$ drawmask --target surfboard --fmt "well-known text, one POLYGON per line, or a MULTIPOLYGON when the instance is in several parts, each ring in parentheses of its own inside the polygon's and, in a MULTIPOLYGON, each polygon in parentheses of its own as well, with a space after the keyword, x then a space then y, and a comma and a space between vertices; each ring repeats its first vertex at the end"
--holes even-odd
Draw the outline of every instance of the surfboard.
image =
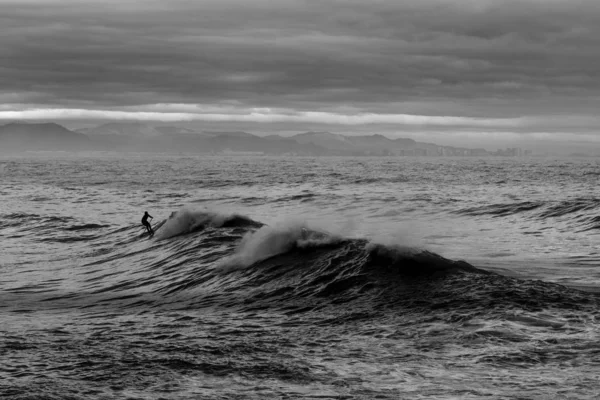
POLYGON ((144 238, 149 237, 147 238, 151 238, 155 235, 149 233, 149 232, 146 231, 139 235, 140 238, 144 238))
POLYGON ((150 239, 154 236, 154 234, 159 229, 165 224, 166 220, 159 222, 153 226, 152 227, 154 233, 150 235, 147 231, 138 236, 141 238, 149 237, 147 238, 150 239))

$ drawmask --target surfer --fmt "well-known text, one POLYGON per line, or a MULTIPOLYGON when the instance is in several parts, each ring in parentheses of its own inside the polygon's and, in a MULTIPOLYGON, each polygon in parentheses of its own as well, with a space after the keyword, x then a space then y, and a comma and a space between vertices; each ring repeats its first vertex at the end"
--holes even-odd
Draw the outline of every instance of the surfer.
POLYGON ((150 222, 149 224, 148 218, 153 219, 153 218, 146 210, 141 221, 142 223, 146 228, 149 234, 153 236, 154 232, 152 228, 150 222))

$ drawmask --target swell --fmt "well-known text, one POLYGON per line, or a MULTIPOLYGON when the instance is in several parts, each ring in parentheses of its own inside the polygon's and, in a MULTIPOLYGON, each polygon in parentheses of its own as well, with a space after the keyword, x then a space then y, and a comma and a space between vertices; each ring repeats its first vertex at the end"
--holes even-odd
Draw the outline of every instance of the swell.
POLYGON ((596 213, 600 206, 600 199, 593 197, 579 197, 562 201, 528 201, 492 204, 483 206, 464 208, 454 211, 455 214, 475 217, 486 216, 490 216, 494 218, 512 216, 520 214, 526 219, 536 221, 545 221, 553 219, 569 222, 571 227, 579 231, 584 231, 600 229, 600 219, 596 213))
MULTIPOLYGON (((469 319, 478 315, 503 314, 516 309, 535 312, 551 309, 582 310, 600 316, 598 296, 552 283, 524 280, 503 276, 480 269, 464 261, 449 260, 435 253, 407 248, 374 244, 366 240, 344 239, 311 246, 296 245, 284 252, 255 263, 244 269, 230 271, 224 278, 228 283, 220 294, 213 293, 208 299, 201 296, 195 299, 198 303, 207 306, 221 305, 255 311, 277 308, 291 314, 327 310, 332 311, 341 308, 365 315, 396 313, 431 314, 446 320, 469 319)), ((200 279, 196 288, 187 281, 185 289, 193 293, 203 293, 203 283, 200 279)))
POLYGON ((462 261, 453 261, 429 252, 371 244, 366 240, 344 239, 335 242, 309 246, 296 246, 285 252, 255 263, 245 269, 232 271, 245 296, 243 302, 244 308, 261 309, 276 306, 297 311, 299 307, 304 309, 308 307, 312 310, 348 303, 352 303, 355 308, 363 310, 393 304, 388 295, 399 288, 442 279, 453 274, 490 274, 462 261))
POLYGON ((100 231, 111 226, 110 225, 93 223, 77 223, 75 218, 67 216, 57 216, 26 213, 11 213, 2 215, 0 219, 1 223, 0 229, 7 228, 16 228, 17 234, 12 233, 12 237, 23 237, 19 233, 25 234, 36 233, 35 241, 67 243, 71 242, 92 240, 101 236, 100 231), (46 234, 42 237, 37 237, 41 233, 46 234), (61 236, 60 232, 67 233, 61 236))
POLYGON ((574 199, 560 202, 556 204, 550 204, 537 216, 540 218, 548 218, 566 216, 564 215, 585 211, 591 211, 600 207, 600 199, 596 198, 576 198, 574 199))
POLYGON ((102 228, 106 228, 110 226, 110 225, 87 223, 89 224, 74 224, 70 226, 64 227, 63 230, 68 231, 77 231, 94 230, 102 228))
POLYGON ((0 220, 2 224, 2 227, 19 227, 23 226, 31 229, 38 226, 51 226, 53 227, 62 226, 71 222, 74 219, 70 217, 64 217, 52 216, 29 213, 10 213, 0 215, 0 220))
POLYGON ((377 244, 364 239, 350 239, 313 229, 296 222, 268 227, 241 215, 188 210, 175 213, 166 221, 156 236, 171 223, 178 221, 174 226, 191 226, 181 222, 183 214, 193 220, 212 221, 212 226, 149 241, 126 241, 120 240, 130 234, 129 230, 117 230, 117 245, 108 243, 90 255, 90 262, 78 268, 77 292, 34 293, 20 293, 29 299, 42 296, 46 306, 86 308, 93 307, 195 309, 219 307, 246 310, 277 310, 291 314, 344 308, 368 315, 391 312, 416 313, 444 312, 456 319, 463 313, 486 313, 518 307, 522 309, 541 310, 550 307, 569 308, 598 306, 597 297, 558 285, 536 281, 524 281, 487 272, 463 261, 450 260, 431 252, 406 247, 377 244))
POLYGON ((513 215, 520 213, 537 209, 543 206, 543 202, 535 202, 525 201, 521 202, 500 204, 493 204, 489 205, 466 208, 458 210, 454 213, 470 216, 480 216, 489 215, 495 217, 499 217, 513 215))

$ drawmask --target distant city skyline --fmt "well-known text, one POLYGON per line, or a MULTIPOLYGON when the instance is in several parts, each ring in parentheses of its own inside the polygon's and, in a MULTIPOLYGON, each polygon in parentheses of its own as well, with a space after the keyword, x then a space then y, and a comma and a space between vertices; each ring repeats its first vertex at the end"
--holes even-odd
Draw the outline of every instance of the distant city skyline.
POLYGON ((70 127, 116 120, 144 121, 263 132, 324 130, 351 135, 373 133, 462 146, 497 148, 536 144, 547 147, 567 140, 575 146, 600 145, 600 117, 596 116, 600 87, 597 77, 600 70, 600 3, 593 0, 560 1, 556 0, 493 1, 489 0, 430 0, 392 1, 325 0, 316 2, 301 0, 140 1, 0 0, 0 122, 52 120, 70 127))

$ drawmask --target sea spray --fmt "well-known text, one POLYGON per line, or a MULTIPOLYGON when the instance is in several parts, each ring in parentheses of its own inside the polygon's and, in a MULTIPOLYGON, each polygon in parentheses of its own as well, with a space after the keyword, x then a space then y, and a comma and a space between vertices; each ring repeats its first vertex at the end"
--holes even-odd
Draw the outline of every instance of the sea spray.
POLYGON ((244 268, 257 262, 288 251, 296 247, 303 248, 335 243, 340 240, 340 236, 336 234, 325 232, 317 228, 309 227, 306 222, 297 220, 285 220, 276 223, 271 226, 264 226, 256 231, 247 233, 243 238, 236 251, 233 255, 223 260, 219 266, 222 271, 229 271, 235 269, 244 268))
POLYGON ((157 235, 157 239, 166 239, 175 236, 189 233, 209 227, 215 228, 234 225, 241 226, 261 226, 262 224, 258 223, 243 215, 205 208, 200 208, 196 206, 185 206, 179 210, 172 213, 171 214, 157 235))

